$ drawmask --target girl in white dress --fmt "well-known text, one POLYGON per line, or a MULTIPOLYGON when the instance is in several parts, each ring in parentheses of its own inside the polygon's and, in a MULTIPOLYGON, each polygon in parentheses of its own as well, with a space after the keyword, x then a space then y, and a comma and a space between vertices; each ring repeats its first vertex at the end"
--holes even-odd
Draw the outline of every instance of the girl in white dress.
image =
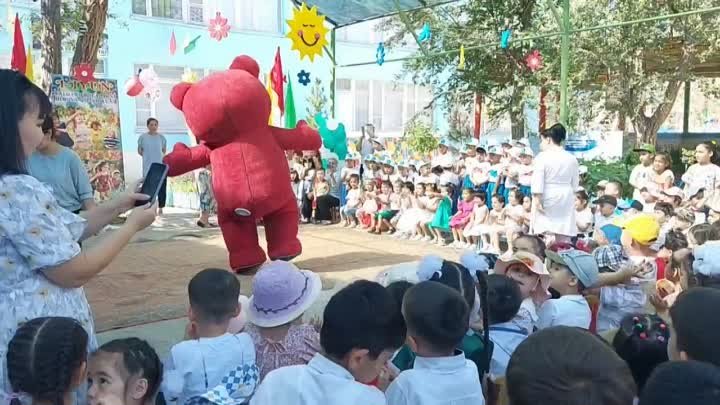
MULTIPOLYGON (((422 184, 415 185, 413 195, 409 197, 410 206, 407 210, 403 212, 398 221, 396 226, 399 234, 399 238, 406 238, 415 237, 417 233, 417 225, 425 217, 422 209, 420 208, 421 204, 420 199, 424 197, 425 186, 422 184)), ((410 190, 410 189, 406 184, 406 189, 410 190)))
POLYGON ((553 234, 556 240, 567 241, 577 233, 574 204, 575 204, 575 192, 579 185, 579 165, 577 159, 563 148, 562 144, 566 138, 566 131, 562 124, 556 124, 541 133, 541 152, 535 159, 531 188, 533 195, 533 218, 531 226, 531 233, 540 234, 553 234))
POLYGON ((695 153, 696 163, 689 167, 681 179, 685 184, 685 195, 689 198, 696 195, 701 190, 706 190, 706 194, 716 189, 720 188, 720 168, 718 164, 720 160, 715 144, 710 142, 702 142, 696 146, 695 153))
POLYGON ((486 249, 486 252, 500 254, 500 235, 505 232, 505 226, 506 220, 505 213, 505 198, 499 195, 492 196, 492 203, 493 207, 488 216, 487 226, 484 230, 483 235, 484 241, 484 245, 489 247, 486 249))
POLYGON ((522 203, 523 201, 523 194, 517 189, 513 189, 508 194, 508 203, 504 210, 505 222, 505 233, 508 247, 508 251, 513 252, 513 240, 521 234, 525 214, 525 210, 522 203))
POLYGON ((656 190, 661 191, 666 190, 673 186, 675 179, 673 172, 671 171, 672 161, 670 155, 664 152, 660 152, 656 154, 653 164, 653 171, 651 174, 651 178, 650 185, 654 187, 656 190))
POLYGON ((477 246, 480 238, 483 234, 487 226, 486 224, 488 217, 489 211, 487 207, 486 197, 485 193, 476 194, 475 201, 475 205, 469 222, 465 228, 464 232, 464 236, 470 240, 473 246, 477 246))

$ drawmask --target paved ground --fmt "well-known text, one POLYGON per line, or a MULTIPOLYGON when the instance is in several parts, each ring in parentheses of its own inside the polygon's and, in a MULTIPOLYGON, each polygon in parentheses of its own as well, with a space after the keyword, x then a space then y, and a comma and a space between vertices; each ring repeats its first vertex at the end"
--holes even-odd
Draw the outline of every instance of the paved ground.
MULTIPOLYGON (((168 347, 181 339, 184 331, 187 296, 186 290, 189 279, 199 270, 210 267, 227 268, 227 254, 223 240, 218 229, 203 229, 195 226, 196 214, 190 211, 168 210, 165 216, 150 228, 137 235, 134 240, 107 269, 92 281, 86 289, 95 317, 101 341, 124 336, 136 336, 148 339, 164 356, 168 347)), ((293 262, 300 267, 321 273, 326 286, 358 278, 374 278, 377 273, 391 265, 413 261, 426 254, 434 253, 456 261, 459 252, 417 242, 399 241, 385 236, 379 237, 355 230, 347 230, 340 226, 302 226, 300 234, 305 253, 293 262)), ((251 275, 239 275, 242 291, 247 295, 251 285, 251 275)), ((263 230, 259 228, 261 239, 263 230)))

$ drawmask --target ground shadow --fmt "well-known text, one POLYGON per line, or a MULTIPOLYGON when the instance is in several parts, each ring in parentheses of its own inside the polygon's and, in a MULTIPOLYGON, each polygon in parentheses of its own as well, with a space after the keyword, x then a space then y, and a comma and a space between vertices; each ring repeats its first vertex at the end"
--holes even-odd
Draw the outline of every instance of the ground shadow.
POLYGON ((296 266, 302 269, 312 270, 317 273, 342 272, 380 266, 389 266, 401 263, 418 260, 419 256, 406 255, 402 254, 394 254, 371 252, 349 252, 341 254, 319 257, 302 260, 302 256, 293 262, 296 266))

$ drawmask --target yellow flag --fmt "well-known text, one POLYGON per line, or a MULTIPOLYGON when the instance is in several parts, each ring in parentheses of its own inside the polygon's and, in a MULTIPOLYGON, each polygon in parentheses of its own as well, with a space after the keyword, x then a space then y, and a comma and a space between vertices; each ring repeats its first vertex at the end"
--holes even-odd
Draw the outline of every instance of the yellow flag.
POLYGON ((32 48, 28 47, 26 59, 26 67, 25 74, 28 79, 32 82, 34 83, 35 78, 34 77, 34 70, 32 54, 32 48))
POLYGON ((272 84, 271 82, 270 75, 268 73, 266 83, 266 91, 267 91, 271 101, 271 109, 269 118, 268 123, 270 125, 276 125, 279 119, 279 115, 278 96, 272 88, 272 84))

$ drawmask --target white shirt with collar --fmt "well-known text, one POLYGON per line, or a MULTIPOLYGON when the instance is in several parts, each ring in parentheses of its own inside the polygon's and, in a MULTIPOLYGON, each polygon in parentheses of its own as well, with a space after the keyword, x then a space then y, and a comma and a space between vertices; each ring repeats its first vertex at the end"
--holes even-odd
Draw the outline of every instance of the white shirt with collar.
POLYGON ((588 330, 591 322, 591 312, 590 307, 586 299, 580 295, 567 295, 556 299, 547 300, 542 306, 538 314, 539 318, 536 325, 538 329, 542 329, 560 325, 580 328, 588 330))
POLYGON ((316 354, 307 365, 290 366, 277 369, 269 373, 260 385, 250 403, 252 405, 325 405, 329 404, 348 405, 386 405, 384 394, 376 388, 357 382, 348 370, 320 354, 316 354))
POLYGON ((455 162, 455 158, 452 153, 449 151, 444 154, 439 153, 432 159, 431 164, 433 168, 438 166, 443 167, 450 167, 454 166, 455 162))
POLYGON ((464 353, 457 351, 455 356, 434 358, 416 357, 413 368, 402 372, 387 389, 386 393, 388 405, 443 405, 447 404, 460 405, 481 405, 485 403, 477 367, 474 363, 466 359, 464 353))
POLYGON ((524 341, 528 335, 527 331, 510 321, 505 323, 496 324, 489 327, 489 331, 490 339, 494 345, 490 366, 490 375, 493 380, 500 378, 504 378, 506 373, 507 367, 511 357, 518 345, 524 341))

